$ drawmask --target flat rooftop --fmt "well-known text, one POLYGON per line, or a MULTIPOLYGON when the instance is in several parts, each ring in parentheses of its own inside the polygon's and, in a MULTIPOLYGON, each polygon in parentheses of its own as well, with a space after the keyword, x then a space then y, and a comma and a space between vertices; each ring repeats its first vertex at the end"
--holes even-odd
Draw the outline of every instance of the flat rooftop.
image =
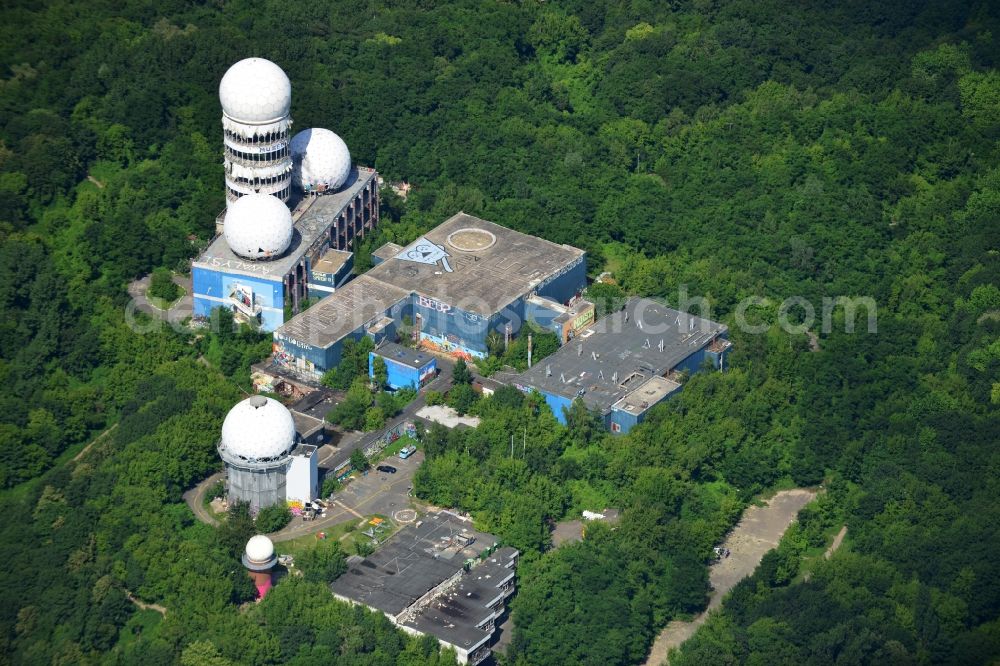
POLYGON ((335 193, 303 198, 293 212, 294 227, 292 240, 288 250, 280 256, 266 261, 253 261, 240 257, 231 251, 222 234, 217 235, 206 250, 193 262, 193 266, 255 277, 268 280, 280 281, 292 268, 319 237, 329 229, 343 211, 375 176, 375 170, 354 166, 344 186, 335 193))
POLYGON ((366 275, 388 285, 460 307, 467 312, 490 316, 584 256, 583 250, 521 233, 461 212, 447 220, 392 257, 372 268, 366 275))
POLYGON ((388 242, 383 245, 371 253, 372 256, 384 260, 390 259, 400 253, 404 249, 404 247, 392 242, 388 242))
POLYGON ((303 438, 307 438, 314 433, 318 429, 325 427, 324 421, 311 415, 301 412, 290 410, 292 415, 297 433, 303 438))
POLYGON ((653 376, 635 390, 614 404, 612 408, 617 410, 624 411, 636 416, 641 414, 681 387, 680 383, 664 377, 653 376))
POLYGON ((579 395, 587 406, 605 412, 628 395, 644 386, 649 378, 665 374, 679 363, 729 330, 725 325, 673 309, 649 299, 635 298, 629 301, 623 310, 607 315, 549 357, 537 362, 530 370, 512 379, 512 383, 572 399, 579 395))
POLYGON ((328 249, 319 260, 312 264, 311 269, 322 273, 333 274, 337 273, 353 256, 352 252, 333 249, 328 249))
POLYGON ((361 327, 377 321, 393 306, 410 297, 410 292, 374 279, 367 273, 349 282, 308 309, 296 315, 275 331, 275 337, 279 339, 290 339, 302 344, 325 348, 361 327))
POLYGON ((514 571, 487 561, 476 566, 463 576, 455 586, 429 603, 419 611, 404 620, 402 624, 439 638, 470 651, 491 638, 493 632, 478 627, 484 623, 488 623, 492 616, 491 605, 504 598, 504 593, 500 586, 514 577, 514 571))
POLYGON ((415 369, 421 369, 435 358, 431 355, 422 351, 409 348, 393 342, 386 342, 379 346, 375 353, 385 358, 415 369))
POLYGON ((445 510, 428 516, 416 524, 404 527, 370 556, 350 564, 347 571, 329 586, 333 593, 395 616, 399 615, 417 600, 438 585, 462 570, 466 560, 478 558, 481 553, 497 543, 494 536, 473 530, 471 522, 445 510))

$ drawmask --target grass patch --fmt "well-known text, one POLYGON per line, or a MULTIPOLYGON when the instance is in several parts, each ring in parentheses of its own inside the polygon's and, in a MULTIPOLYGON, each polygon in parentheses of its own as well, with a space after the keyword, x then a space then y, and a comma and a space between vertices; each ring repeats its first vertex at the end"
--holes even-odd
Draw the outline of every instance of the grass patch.
POLYGON ((398 456, 399 453, 404 447, 412 445, 419 449, 419 442, 415 439, 408 436, 402 436, 397 440, 388 445, 380 454, 381 458, 379 462, 388 458, 398 456))
POLYGON ((371 539, 362 533, 369 527, 368 522, 374 518, 379 518, 389 527, 380 533, 380 541, 383 542, 400 529, 401 525, 397 524, 387 516, 376 514, 367 515, 362 519, 352 518, 341 523, 292 540, 276 543, 276 553, 297 556, 304 551, 315 547, 324 548, 329 548, 338 543, 349 556, 355 554, 355 543, 359 541, 367 544, 371 539), (316 536, 320 531, 326 535, 326 539, 320 539, 316 536))

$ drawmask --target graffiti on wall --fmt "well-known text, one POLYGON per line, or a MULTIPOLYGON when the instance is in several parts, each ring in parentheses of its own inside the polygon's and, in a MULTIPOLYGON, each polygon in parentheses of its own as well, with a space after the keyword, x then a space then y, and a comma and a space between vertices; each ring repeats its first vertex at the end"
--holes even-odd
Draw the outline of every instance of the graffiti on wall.
POLYGON ((284 367, 288 367, 294 362, 294 358, 284 347, 279 341, 274 341, 272 344, 272 356, 275 364, 284 367))
POLYGON ((428 297, 421 295, 417 297, 417 302, 418 306, 433 310, 447 314, 451 312, 453 306, 428 297))

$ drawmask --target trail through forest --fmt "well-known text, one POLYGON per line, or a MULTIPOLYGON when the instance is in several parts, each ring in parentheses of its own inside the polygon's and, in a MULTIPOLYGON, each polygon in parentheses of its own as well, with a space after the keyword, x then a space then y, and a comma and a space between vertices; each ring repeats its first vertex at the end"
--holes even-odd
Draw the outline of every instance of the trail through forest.
POLYGON ((740 580, 752 574, 766 553, 777 545, 784 533, 795 519, 800 509, 815 498, 816 491, 804 489, 793 489, 779 492, 763 506, 751 506, 744 513, 740 521, 728 536, 722 546, 730 554, 713 565, 710 570, 711 593, 708 608, 691 621, 671 621, 656 639, 645 666, 657 666, 667 663, 667 655, 669 650, 680 645, 694 634, 698 627, 706 621, 709 612, 721 606, 723 598, 740 580))

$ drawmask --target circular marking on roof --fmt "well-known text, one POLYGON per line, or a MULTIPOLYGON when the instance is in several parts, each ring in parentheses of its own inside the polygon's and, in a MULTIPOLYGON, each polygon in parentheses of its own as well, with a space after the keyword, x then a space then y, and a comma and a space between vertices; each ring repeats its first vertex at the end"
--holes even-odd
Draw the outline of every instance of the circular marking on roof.
POLYGON ((411 523, 415 521, 417 517, 416 511, 412 509, 403 509, 396 512, 393 516, 394 520, 399 523, 411 523))
POLYGON ((477 252, 485 250, 493 246, 497 240, 496 236, 491 232, 483 229, 473 228, 462 228, 450 234, 447 238, 447 243, 456 250, 464 252, 477 252))

